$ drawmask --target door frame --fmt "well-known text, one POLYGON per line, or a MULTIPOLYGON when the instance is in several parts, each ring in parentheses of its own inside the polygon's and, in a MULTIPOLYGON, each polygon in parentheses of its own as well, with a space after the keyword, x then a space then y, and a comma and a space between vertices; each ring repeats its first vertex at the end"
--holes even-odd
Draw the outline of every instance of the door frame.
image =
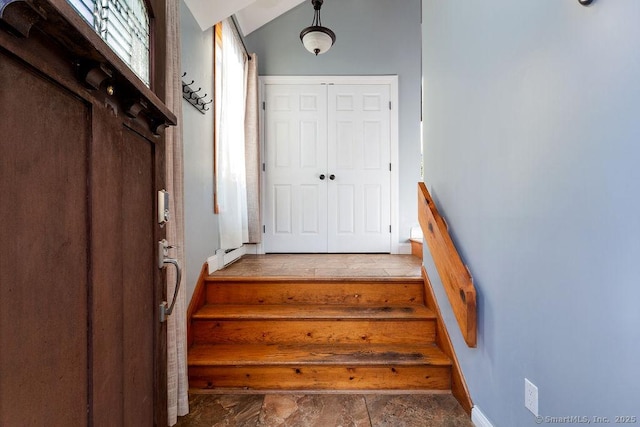
MULTIPOLYGON (((259 76, 259 101, 261 106, 260 111, 260 133, 261 177, 261 195, 260 199, 261 215, 260 221, 264 225, 264 218, 266 194, 266 188, 264 164, 265 154, 265 115, 266 85, 320 84, 381 85, 389 85, 391 105, 390 116, 390 153, 391 165, 390 190, 391 254, 402 254, 399 239, 399 108, 398 75, 358 75, 340 76, 330 75, 328 76, 259 76)), ((264 244, 260 243, 257 249, 260 254, 265 254, 264 244)))

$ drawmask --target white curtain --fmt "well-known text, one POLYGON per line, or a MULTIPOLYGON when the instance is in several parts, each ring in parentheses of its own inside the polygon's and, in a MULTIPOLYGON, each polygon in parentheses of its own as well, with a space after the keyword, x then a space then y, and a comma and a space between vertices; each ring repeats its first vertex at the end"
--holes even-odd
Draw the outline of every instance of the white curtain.
POLYGON ((246 94, 245 121, 245 153, 248 218, 248 243, 257 243, 261 242, 262 234, 262 228, 260 224, 260 173, 259 118, 258 61, 256 53, 249 56, 249 61, 247 65, 246 94))
MULTIPOLYGON (((178 118, 178 126, 167 128, 165 142, 166 172, 166 188, 170 195, 170 218, 166 226, 166 238, 170 244, 178 247, 171 250, 170 256, 177 258, 184 272, 185 268, 184 245, 183 146, 182 141, 182 99, 180 41, 180 14, 178 1, 166 1, 167 36, 166 85, 166 105, 178 118)), ((183 280, 172 315, 167 318, 167 358, 168 426, 176 424, 178 416, 186 415, 189 411, 188 404, 188 387, 187 364, 185 286, 183 274, 183 280)), ((170 266, 167 270, 167 295, 170 299, 174 293, 176 278, 176 270, 170 266)))
POLYGON ((245 100, 246 96, 245 83, 247 57, 240 42, 232 29, 233 23, 228 19, 223 22, 222 29, 222 88, 220 112, 220 120, 218 132, 219 138, 216 156, 218 176, 217 190, 218 194, 220 247, 225 250, 238 248, 248 241, 247 193, 246 182, 245 155, 245 100))

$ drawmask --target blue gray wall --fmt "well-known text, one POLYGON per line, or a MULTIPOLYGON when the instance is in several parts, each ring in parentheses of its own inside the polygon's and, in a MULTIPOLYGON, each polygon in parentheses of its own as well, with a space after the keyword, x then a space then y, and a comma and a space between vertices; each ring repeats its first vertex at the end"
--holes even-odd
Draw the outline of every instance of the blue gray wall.
MULTIPOLYGON (((208 257, 214 255, 219 246, 218 227, 217 216, 213 214, 213 109, 203 115, 183 99, 183 121, 182 125, 184 146, 185 236, 186 280, 187 291, 186 298, 190 300, 201 269, 208 257)), ((202 86, 202 92, 213 94, 213 69, 212 30, 202 31, 183 1, 180 4, 181 21, 182 71, 188 73, 184 79, 195 80, 195 89, 202 86)))
POLYGON ((465 347, 429 253, 425 253, 425 264, 434 286, 475 404, 498 426, 536 426, 534 417, 524 408, 524 377, 539 387, 539 411, 542 416, 604 416, 613 423, 615 415, 640 415, 640 199, 637 194, 640 178, 640 2, 636 0, 597 0, 588 8, 573 0, 490 0, 476 3, 465 0, 423 0, 423 63, 425 83, 424 112, 425 179, 442 214, 446 217, 454 238, 475 279, 478 292, 479 342, 476 350, 465 347))
POLYGON ((400 242, 407 242, 411 226, 417 224, 416 184, 420 179, 420 133, 421 79, 420 0, 327 0, 322 9, 322 23, 336 32, 337 42, 326 54, 315 57, 305 50, 299 39, 300 30, 312 23, 313 9, 309 1, 305 2, 250 34, 245 39, 248 49, 258 54, 260 75, 399 75, 399 137, 400 185, 399 200, 400 242))

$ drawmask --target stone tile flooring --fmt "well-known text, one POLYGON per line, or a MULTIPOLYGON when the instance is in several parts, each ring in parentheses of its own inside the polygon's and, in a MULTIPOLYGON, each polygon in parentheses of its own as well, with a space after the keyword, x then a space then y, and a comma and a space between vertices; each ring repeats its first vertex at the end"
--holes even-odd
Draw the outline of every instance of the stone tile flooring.
POLYGON ((177 426, 204 427, 234 426, 241 427, 433 427, 473 427, 469 417, 451 394, 380 395, 352 394, 320 394, 310 395, 294 394, 236 395, 192 394, 190 398, 190 414, 179 419, 177 426))
POLYGON ((271 277, 276 276, 283 277, 287 276, 332 278, 333 277, 421 277, 421 259, 410 255, 370 254, 268 254, 266 255, 245 255, 241 259, 221 270, 214 272, 213 276, 224 276, 271 277))

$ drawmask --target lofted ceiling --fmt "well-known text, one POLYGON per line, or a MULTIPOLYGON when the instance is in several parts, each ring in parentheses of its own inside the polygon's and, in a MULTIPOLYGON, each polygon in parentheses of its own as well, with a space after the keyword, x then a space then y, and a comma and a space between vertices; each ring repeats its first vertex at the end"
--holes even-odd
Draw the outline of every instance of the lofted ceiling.
POLYGON ((211 27, 222 20, 234 14, 244 36, 245 36, 298 5, 306 0, 236 0, 232 1, 226 0, 184 0, 187 6, 203 31, 211 27))

